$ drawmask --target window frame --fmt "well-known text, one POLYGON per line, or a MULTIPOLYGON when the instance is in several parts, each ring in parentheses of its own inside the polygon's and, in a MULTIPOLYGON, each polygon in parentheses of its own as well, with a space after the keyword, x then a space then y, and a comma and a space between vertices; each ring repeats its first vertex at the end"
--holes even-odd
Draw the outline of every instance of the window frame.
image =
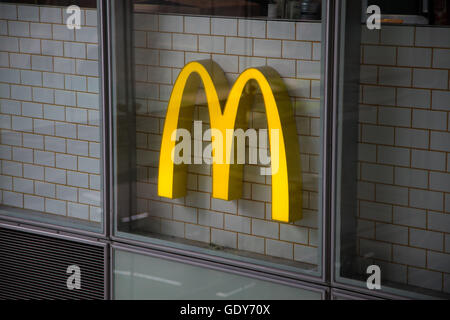
MULTIPOLYGON (((107 37, 107 25, 106 2, 103 0, 96 0, 97 22, 97 31, 98 37, 99 55, 98 59, 99 63, 99 111, 102 117, 99 127, 100 131, 101 156, 100 163, 100 171, 102 187, 100 191, 102 194, 102 216, 101 227, 97 230, 85 228, 76 224, 76 222, 57 222, 64 217, 56 216, 53 222, 51 215, 47 218, 40 220, 40 218, 16 217, 9 213, 0 213, 0 220, 8 221, 20 225, 28 225, 71 233, 106 240, 110 236, 109 207, 109 196, 110 192, 108 182, 109 184, 109 160, 107 158, 109 147, 109 135, 107 119, 109 107, 109 90, 105 86, 108 82, 108 78, 109 62, 107 62, 108 54, 107 45, 109 41, 107 37)), ((23 209, 19 209, 21 210, 33 212, 33 210, 23 209)), ((46 6, 39 3, 37 6, 46 6)), ((15 5, 21 5, 20 2, 15 5)), ((28 3, 23 4, 28 6, 28 3)))
POLYGON ((339 47, 344 20, 342 8, 346 2, 359 0, 323 0, 322 8, 323 12, 322 53, 322 71, 321 86, 323 118, 322 139, 322 176, 320 181, 322 214, 321 229, 321 275, 315 276, 282 270, 201 253, 178 249, 169 246, 134 240, 117 235, 115 228, 114 195, 114 171, 112 102, 114 86, 112 77, 113 71, 113 44, 111 28, 114 21, 111 8, 115 2, 124 0, 97 0, 97 10, 101 67, 100 74, 100 85, 102 124, 102 172, 103 188, 102 193, 103 205, 103 229, 101 233, 86 231, 78 228, 61 226, 37 221, 0 215, 0 222, 30 230, 51 230, 58 237, 73 235, 70 239, 94 239, 108 246, 108 256, 105 262, 106 285, 108 294, 107 298, 112 298, 114 293, 113 268, 113 250, 117 248, 170 260, 197 265, 265 280, 274 281, 281 284, 299 286, 305 289, 312 288, 323 291, 323 297, 327 299, 339 296, 382 299, 408 299, 407 296, 386 292, 374 291, 352 283, 344 283, 336 276, 337 232, 336 189, 337 165, 337 130, 339 97, 339 81, 341 74, 339 66, 342 55, 339 47))
MULTIPOLYGON (((344 39, 353 38, 345 32, 352 32, 350 28, 356 19, 360 23, 362 11, 360 0, 336 0, 333 11, 335 16, 334 20, 333 37, 333 41, 334 49, 330 55, 333 66, 333 77, 327 85, 330 89, 332 97, 330 101, 331 116, 329 125, 332 131, 331 138, 331 176, 332 176, 330 188, 330 235, 331 247, 329 252, 330 260, 330 279, 329 284, 332 290, 354 291, 360 295, 375 298, 399 300, 418 299, 443 299, 438 293, 431 295, 424 294, 408 290, 382 285, 382 290, 374 290, 368 289, 364 281, 342 277, 338 273, 339 270, 337 257, 341 254, 338 246, 341 240, 337 238, 341 235, 339 230, 341 217, 338 214, 337 202, 340 187, 337 184, 339 165, 339 152, 338 148, 339 134, 339 116, 342 100, 347 94, 343 89, 343 82, 344 73, 347 77, 351 68, 346 67, 348 56, 354 54, 354 52, 346 52, 342 45, 344 39), (348 15, 348 7, 352 8, 356 7, 360 10, 351 11, 352 15, 348 15)), ((360 75, 351 74, 349 78, 355 77, 360 80, 360 75)), ((358 50, 360 46, 360 42, 358 42, 358 50)))
MULTIPOLYGON (((326 5, 322 5, 322 45, 321 98, 321 106, 323 119, 322 136, 322 167, 319 194, 322 194, 321 207, 321 221, 319 225, 321 229, 320 264, 320 274, 316 275, 285 270, 275 267, 270 267, 218 256, 187 250, 179 249, 172 246, 146 241, 142 241, 123 236, 124 232, 117 231, 115 212, 114 167, 115 168, 113 147, 114 127, 114 120, 112 115, 114 94, 113 63, 114 46, 120 47, 120 43, 115 45, 113 37, 113 6, 123 0, 106 1, 103 11, 106 15, 107 25, 105 38, 109 40, 107 45, 108 51, 108 60, 109 68, 108 98, 108 120, 107 124, 108 146, 108 157, 109 178, 106 184, 109 188, 108 193, 110 197, 109 202, 109 214, 110 236, 111 240, 141 247, 147 249, 152 249, 200 259, 206 262, 217 262, 274 275, 321 284, 326 284, 330 282, 329 254, 328 254, 331 243, 330 232, 331 228, 329 216, 330 200, 330 188, 326 188, 331 182, 330 177, 332 166, 331 154, 328 146, 332 140, 332 132, 328 128, 331 114, 330 103, 332 96, 329 92, 328 80, 333 76, 332 61, 331 61, 333 45, 332 47, 334 20, 334 1, 326 1, 326 5)), ((132 11, 132 2, 128 1, 128 6, 121 11, 123 16, 132 11)))

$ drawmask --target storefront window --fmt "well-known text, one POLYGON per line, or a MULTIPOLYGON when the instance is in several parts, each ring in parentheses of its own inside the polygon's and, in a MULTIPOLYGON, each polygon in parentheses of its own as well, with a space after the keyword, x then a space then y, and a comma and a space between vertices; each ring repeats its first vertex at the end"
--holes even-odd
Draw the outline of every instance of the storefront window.
POLYGON ((96 1, 80 1, 79 22, 75 27, 67 23, 72 12, 67 12, 66 1, 23 1, 16 3, 1 1, 0 6, 0 154, 1 162, 0 189, 0 213, 7 216, 73 226, 92 231, 101 231, 102 226, 101 157, 101 121, 99 83, 99 57, 96 1))
POLYGON ((405 25, 401 20, 395 20, 396 24, 381 24, 380 29, 370 27, 353 15, 355 10, 348 5, 344 10, 346 17, 345 33, 341 45, 341 95, 338 120, 339 134, 337 200, 337 277, 340 282, 357 284, 366 287, 366 279, 375 272, 370 266, 379 267, 382 291, 412 295, 429 295, 449 297, 450 289, 450 103, 449 71, 450 67, 450 28, 443 21, 417 11, 418 23, 405 25))
MULTIPOLYGON (((114 1, 113 50, 114 61, 113 114, 114 195, 115 227, 117 235, 190 251, 261 266, 320 275, 322 255, 321 231, 322 217, 321 205, 322 131, 321 102, 321 53, 322 25, 320 20, 296 18, 280 21, 284 16, 268 17, 267 9, 268 1, 233 1, 236 5, 228 6, 228 2, 216 1, 199 4, 195 12, 185 6, 163 6, 164 1, 135 1, 132 5, 126 1, 114 1), (221 165, 219 149, 225 153, 232 149, 214 147, 225 144, 211 144, 211 134, 215 142, 220 140, 214 130, 225 133, 225 128, 231 129, 231 135, 240 129, 244 136, 244 163, 226 165, 227 158, 221 165), (183 161, 175 164, 175 154, 183 161), (280 148, 275 149, 278 140, 280 148)), ((234 145, 239 155, 237 137, 234 145)))

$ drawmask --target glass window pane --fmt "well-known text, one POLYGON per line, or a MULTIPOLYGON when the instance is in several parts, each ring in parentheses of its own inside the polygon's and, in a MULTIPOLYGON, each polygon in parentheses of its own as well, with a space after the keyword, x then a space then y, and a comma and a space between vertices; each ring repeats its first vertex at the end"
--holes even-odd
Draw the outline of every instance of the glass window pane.
POLYGON ((114 250, 114 299, 147 299, 152 300, 156 299, 181 300, 185 299, 192 300, 229 300, 243 300, 247 299, 256 300, 322 300, 322 293, 318 290, 311 290, 294 287, 215 270, 143 255, 120 250, 114 250))
POLYGON ((101 122, 99 80, 99 56, 96 1, 80 1, 81 9, 67 13, 67 1, 22 1, 18 4, 1 1, 0 6, 0 156, 1 160, 0 193, 0 212, 5 215, 77 227, 93 231, 101 231, 102 218, 101 167, 101 122))
MULTIPOLYGON (((236 9, 226 17, 211 17, 207 15, 194 15, 188 10, 168 14, 148 2, 145 13, 141 1, 127 7, 128 2, 116 1, 114 7, 114 90, 115 222, 118 235, 271 267, 317 275, 321 274, 321 131, 321 41, 322 25, 319 20, 298 19, 278 21, 259 14, 243 13, 236 9), (237 158, 227 158, 226 129, 242 137, 235 140, 237 158), (223 151, 212 157, 211 148, 223 151), (266 137, 273 134, 273 143, 269 144, 266 137)), ((224 1, 212 1, 213 8, 219 8, 224 1)), ((260 3, 264 1, 235 1, 241 3, 260 3)))
MULTIPOLYGON (((337 201, 338 218, 337 237, 339 251, 337 264, 339 281, 349 282, 366 287, 369 266, 374 265, 380 268, 382 290, 404 294, 450 296, 450 134, 449 130, 450 92, 449 82, 450 58, 450 28, 432 19, 420 9, 412 12, 392 6, 389 10, 390 2, 383 1, 386 12, 397 13, 412 18, 413 14, 424 19, 426 23, 406 24, 397 19, 395 24, 381 24, 380 29, 369 28, 364 17, 362 25, 359 10, 349 6, 346 10, 345 35, 341 47, 346 60, 341 62, 343 79, 340 83, 341 93, 339 111, 339 135, 337 201), (349 45, 351 37, 353 45, 349 45)), ((415 8, 408 3, 408 10, 415 8)))

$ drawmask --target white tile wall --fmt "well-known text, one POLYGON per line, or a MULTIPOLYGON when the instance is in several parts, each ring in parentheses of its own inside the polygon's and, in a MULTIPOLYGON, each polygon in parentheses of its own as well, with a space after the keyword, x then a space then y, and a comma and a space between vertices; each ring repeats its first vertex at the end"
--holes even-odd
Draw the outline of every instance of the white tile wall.
POLYGON ((444 290, 444 281, 450 272, 449 256, 444 243, 448 233, 450 222, 445 205, 445 199, 449 199, 450 183, 448 156, 450 151, 449 118, 449 62, 450 52, 446 43, 448 30, 444 28, 385 26, 380 32, 363 29, 362 84, 362 104, 360 108, 359 181, 358 199, 359 251, 361 256, 374 259, 383 269, 386 279, 391 278, 385 271, 397 269, 392 280, 397 281, 403 277, 405 283, 440 291, 444 290))
MULTIPOLYGON (((154 207, 156 202, 152 201, 146 208, 166 226, 175 221, 185 223, 183 231, 174 232, 172 228, 161 228, 161 233, 204 242, 210 242, 215 245, 286 259, 300 261, 316 265, 317 238, 318 178, 320 143, 319 133, 320 117, 318 86, 320 74, 320 53, 321 25, 316 23, 299 24, 277 21, 266 21, 242 19, 169 16, 156 16, 136 14, 136 18, 144 21, 135 25, 137 77, 136 88, 140 104, 147 106, 140 110, 137 118, 138 160, 142 174, 138 186, 139 201, 154 199, 159 203, 168 204, 173 211, 161 211, 154 207), (268 65, 276 69, 283 78, 288 87, 302 127, 299 136, 303 143, 302 166, 305 173, 305 218, 298 222, 299 225, 278 223, 271 220, 271 181, 260 175, 258 166, 245 166, 243 196, 237 201, 225 201, 211 197, 211 170, 208 165, 189 166, 188 193, 185 198, 174 200, 156 197, 157 158, 152 162, 148 161, 150 150, 159 151, 162 128, 155 120, 162 122, 172 87, 181 68, 189 61, 211 58, 220 65, 231 83, 245 68, 268 65), (177 22, 170 28, 160 18, 177 22), (294 250, 294 242, 303 246, 294 250)), ((256 110, 251 117, 250 122, 254 127, 266 120, 256 110)), ((197 107, 196 118, 209 122, 206 107, 197 107)))
POLYGON ((89 152, 89 143, 99 142, 99 131, 98 112, 99 106, 98 83, 98 68, 96 10, 82 10, 82 28, 76 32, 68 29, 63 23, 63 8, 41 6, 0 4, 0 23, 8 24, 8 28, 0 42, 0 55, 4 69, 0 69, 0 86, 1 90, 0 115, 2 122, 1 143, 2 173, 6 179, 1 179, 0 190, 3 195, 2 204, 43 212, 99 222, 101 210, 99 200, 100 154, 89 152), (16 176, 14 184, 14 194, 10 183, 10 176, 16 176), (88 93, 88 81, 92 90, 88 93), (89 184, 89 175, 93 183, 89 184), (3 131, 8 128, 14 131, 3 131))

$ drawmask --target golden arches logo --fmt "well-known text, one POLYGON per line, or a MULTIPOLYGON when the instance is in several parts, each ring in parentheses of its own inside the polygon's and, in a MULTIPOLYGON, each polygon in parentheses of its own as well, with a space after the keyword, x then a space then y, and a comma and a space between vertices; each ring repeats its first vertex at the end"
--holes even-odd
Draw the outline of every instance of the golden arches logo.
MULTIPOLYGON (((190 130, 192 125, 194 108, 198 91, 202 81, 206 97, 209 113, 211 128, 218 130, 225 136, 231 131, 246 127, 246 113, 249 107, 249 102, 242 96, 246 86, 250 81, 256 82, 260 89, 264 102, 269 133, 274 129, 279 130, 278 158, 275 154, 274 144, 269 138, 272 168, 277 165, 278 170, 272 173, 272 219, 284 222, 292 222, 302 218, 302 186, 299 148, 293 110, 284 82, 275 70, 266 66, 246 69, 238 78, 230 90, 228 82, 223 71, 218 64, 211 60, 203 60, 188 63, 181 71, 175 83, 168 105, 161 144, 158 179, 158 196, 172 198, 184 197, 186 193, 187 171, 187 163, 175 164, 173 160, 173 153, 176 141, 172 139, 172 133, 178 129, 190 130)), ((212 166, 212 197, 227 200, 232 200, 241 198, 242 186, 243 165, 229 162, 222 159, 214 159, 212 166)), ((223 152, 213 152, 213 157, 228 157, 231 146, 212 140, 213 150, 222 150, 223 152)))

